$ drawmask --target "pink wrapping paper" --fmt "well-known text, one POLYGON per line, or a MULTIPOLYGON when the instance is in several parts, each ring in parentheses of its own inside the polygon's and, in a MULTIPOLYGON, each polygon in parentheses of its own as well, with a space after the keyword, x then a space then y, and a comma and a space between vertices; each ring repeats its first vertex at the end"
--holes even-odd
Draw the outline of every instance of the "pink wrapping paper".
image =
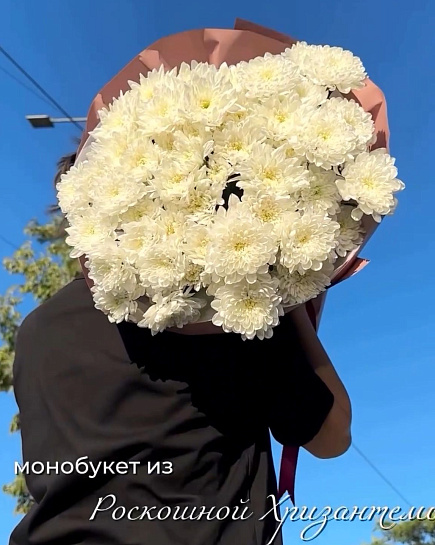
MULTIPOLYGON (((240 61, 246 61, 266 53, 278 54, 298 41, 294 38, 250 22, 237 18, 234 29, 218 29, 210 28, 188 31, 161 38, 145 49, 106 84, 94 98, 88 111, 86 127, 81 139, 78 152, 82 149, 89 134, 99 122, 98 111, 109 104, 123 92, 129 90, 129 80, 138 82, 140 73, 146 75, 150 70, 164 66, 166 70, 194 60, 220 66, 223 62, 234 64, 240 61)), ((371 149, 382 147, 388 148, 389 134, 386 105, 384 93, 367 77, 364 88, 349 93, 348 98, 352 98, 361 104, 365 111, 370 112, 374 120, 377 139, 371 149)), ((366 234, 360 247, 349 253, 335 272, 331 282, 332 286, 348 278, 363 269, 370 261, 359 257, 359 253, 379 225, 371 217, 363 216, 363 224, 366 234)), ((295 474, 298 454, 298 449, 284 445, 281 462, 279 481, 279 496, 288 491, 294 503, 295 474)), ((305 304, 316 332, 319 326, 327 291, 305 304)), ((93 283, 85 266, 86 256, 82 255, 79 259, 88 286, 92 287, 93 283)))

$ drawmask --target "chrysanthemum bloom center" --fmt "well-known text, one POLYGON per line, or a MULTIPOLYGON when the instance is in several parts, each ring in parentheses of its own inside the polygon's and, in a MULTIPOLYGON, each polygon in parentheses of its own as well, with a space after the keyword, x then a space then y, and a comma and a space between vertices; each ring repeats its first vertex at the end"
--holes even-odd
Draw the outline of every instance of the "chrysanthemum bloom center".
POLYGON ((205 196, 197 195, 191 199, 189 203, 188 210, 188 211, 193 212, 194 212, 201 209, 205 206, 206 202, 205 196))
POLYGON ((189 264, 185 273, 185 278, 188 283, 193 283, 197 282, 200 278, 200 275, 203 269, 201 266, 192 263, 190 264, 189 264))
POLYGON ((216 175, 216 176, 220 174, 223 170, 223 166, 218 164, 214 164, 210 169, 210 174, 212 175, 216 175))
POLYGON ((207 109, 209 108, 211 104, 211 100, 209 99, 202 99, 200 102, 201 108, 203 109, 207 109))
POLYGON ((273 70, 270 68, 264 68, 261 73, 261 78, 264 80, 268 81, 272 79, 273 79, 274 75, 274 70, 273 70))
POLYGON ((281 123, 283 123, 287 118, 286 114, 282 112, 277 112, 275 115, 276 120, 281 123))
POLYGON ((148 162, 148 158, 145 156, 141 154, 138 154, 136 161, 137 166, 145 166, 148 162))
POLYGON ((111 120, 111 125, 115 127, 119 127, 123 126, 123 115, 119 113, 115 115, 112 114, 111 120))
POLYGON ((242 110, 228 114, 227 115, 227 119, 230 120, 242 121, 244 119, 248 116, 248 112, 245 110, 242 110))
POLYGON ((139 237, 135 239, 134 240, 132 245, 134 249, 139 250, 145 247, 146 243, 146 241, 144 237, 139 237))
POLYGON ((305 232, 301 232, 296 238, 297 243, 301 244, 301 245, 305 244, 310 241, 311 237, 311 233, 307 231, 303 231, 305 232))
POLYGON ((327 64, 328 64, 330 68, 336 68, 340 64, 337 58, 331 56, 328 61, 327 64))
POLYGON ((88 225, 86 229, 85 230, 85 234, 88 235, 94 235, 96 231, 95 226, 93 225, 88 225))
POLYGON ((242 240, 234 242, 234 243, 233 247, 236 252, 242 252, 248 247, 248 243, 245 241, 240 241, 242 240))
POLYGON ((141 87, 141 98, 145 100, 149 100, 153 98, 154 94, 153 89, 149 87, 141 87))
POLYGON ((369 189, 373 189, 375 184, 373 178, 370 176, 366 176, 361 179, 362 183, 365 187, 369 189))
POLYGON ((292 147, 288 147, 286 150, 286 156, 287 158, 291 158, 295 156, 296 155, 295 151, 292 147))
POLYGON ((156 268, 164 269, 164 270, 168 269, 172 269, 173 265, 173 262, 169 259, 163 259, 163 258, 155 261, 156 268))
POLYGON ((166 233, 168 236, 173 234, 175 233, 175 229, 174 224, 173 222, 169 222, 166 226, 166 233))
POLYGON ((174 174, 176 175, 172 176, 171 181, 172 183, 177 184, 183 180, 184 176, 181 174, 174 174))
POLYGON ((119 187, 113 186, 115 187, 112 187, 109 193, 109 194, 111 197, 115 197, 119 196, 120 191, 119 187))
POLYGON ((243 145, 241 141, 234 141, 230 143, 230 149, 231 149, 235 151, 240 151, 243 149, 243 145))
POLYGON ((161 104, 157 110, 157 114, 163 117, 167 115, 168 111, 168 105, 166 104, 161 104))
POLYGON ((277 180, 277 169, 273 167, 268 167, 263 170, 263 177, 267 179, 273 181, 277 180))
POLYGON ((276 209, 270 203, 269 205, 265 205, 259 212, 257 215, 263 222, 271 222, 275 220, 277 218, 278 214, 276 209))
POLYGON ((344 120, 350 125, 356 128, 357 124, 355 117, 348 112, 345 112, 344 116, 344 120))
POLYGON ((331 138, 332 133, 331 129, 327 128, 323 128, 319 130, 318 136, 325 141, 331 138))
POLYGON ((126 302, 125 299, 126 298, 122 295, 115 295, 113 299, 114 304, 118 306, 126 302))
POLYGON ((246 310, 253 310, 257 305, 256 301, 255 299, 251 297, 247 297, 244 301, 243 303, 246 310))

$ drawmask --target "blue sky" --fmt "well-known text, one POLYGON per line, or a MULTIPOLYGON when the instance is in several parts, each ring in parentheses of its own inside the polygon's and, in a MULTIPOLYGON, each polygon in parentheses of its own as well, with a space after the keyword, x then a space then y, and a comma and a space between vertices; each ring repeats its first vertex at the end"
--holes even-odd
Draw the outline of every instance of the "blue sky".
MULTIPOLYGON (((434 348, 434 297, 431 282, 435 262, 431 205, 435 200, 432 175, 434 110, 433 97, 435 77, 432 69, 435 45, 432 35, 435 6, 431 1, 371 0, 360 1, 338 0, 276 0, 267 3, 254 0, 221 0, 201 5, 198 1, 152 0, 65 0, 61 2, 0 0, 0 43, 73 115, 84 116, 95 93, 137 53, 160 36, 197 27, 231 27, 236 16, 248 19, 313 43, 327 43, 348 48, 361 57, 371 78, 382 88, 387 98, 391 137, 391 154, 397 158, 399 177, 407 183, 395 215, 387 218, 361 254, 372 262, 359 274, 330 291, 319 335, 349 392, 353 405, 353 436, 356 444, 415 506, 431 506, 435 484, 432 453, 435 447, 433 389, 435 383, 434 348)), ((70 125, 44 130, 33 130, 24 118, 25 114, 59 113, 5 75, 1 67, 19 76, 4 58, 0 57, 0 157, 1 171, 0 232, 19 246, 24 240, 23 227, 31 216, 44 220, 44 208, 56 198, 51 182, 58 157, 73 148, 72 138, 79 133, 70 125)), ((296 493, 299 506, 406 506, 353 448, 336 460, 320 460, 303 451, 299 462, 296 493)), ((12 394, 0 394, 0 484, 13 479, 13 461, 21 459, 19 435, 8 436, 9 422, 16 410, 12 394)), ((315 542, 321 545, 358 545, 370 539, 372 522, 330 522, 315 542)), ((14 500, 0 493, 0 541, 4 544, 19 518, 12 514, 14 500)), ((299 542, 301 524, 288 522, 284 526, 285 545, 299 542)), ((2 293, 13 279, 1 269, 0 288, 2 293)), ((0 240, 0 256, 10 255, 13 249, 0 240)), ((274 443, 274 455, 277 463, 281 452, 274 443)))

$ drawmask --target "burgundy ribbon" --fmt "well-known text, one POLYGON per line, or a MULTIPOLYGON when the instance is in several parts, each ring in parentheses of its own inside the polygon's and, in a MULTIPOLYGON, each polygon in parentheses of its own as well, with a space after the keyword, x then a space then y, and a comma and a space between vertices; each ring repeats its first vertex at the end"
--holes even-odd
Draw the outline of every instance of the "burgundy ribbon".
MULTIPOLYGON (((295 483, 296 471, 299 449, 299 447, 289 446, 283 446, 280 468, 279 477, 278 495, 280 499, 287 491, 294 506, 295 504, 295 483)), ((307 301, 306 306, 307 312, 312 323, 317 331, 318 323, 316 317, 316 311, 311 301, 307 301)))

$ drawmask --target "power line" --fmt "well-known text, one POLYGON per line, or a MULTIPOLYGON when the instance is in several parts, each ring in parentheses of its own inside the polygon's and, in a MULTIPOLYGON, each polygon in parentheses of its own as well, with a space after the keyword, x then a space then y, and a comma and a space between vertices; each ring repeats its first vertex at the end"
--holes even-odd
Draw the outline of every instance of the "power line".
POLYGON ((33 84, 65 117, 67 117, 82 133, 83 129, 61 105, 29 74, 10 54, 6 52, 4 48, 0 46, 0 52, 33 84))
MULTIPOLYGON (((412 504, 400 491, 375 465, 362 451, 355 443, 352 438, 351 445, 354 449, 360 456, 376 473, 405 503, 412 509, 412 504)), ((349 414, 347 409, 344 408, 341 403, 337 402, 337 406, 347 415, 349 414)))
POLYGON ((37 93, 34 89, 27 85, 15 76, 10 72, 4 68, 5 67, 0 66, 0 70, 21 86, 26 89, 33 94, 42 101, 46 103, 48 105, 53 107, 52 103, 37 93))
POLYGON ((19 247, 14 243, 9 240, 1 234, 0 235, 0 240, 1 240, 7 244, 12 247, 16 250, 19 250, 19 247))
POLYGON ((356 451, 365 461, 381 478, 408 506, 412 507, 411 503, 386 476, 382 473, 368 457, 357 447, 352 440, 352 446, 356 451))

